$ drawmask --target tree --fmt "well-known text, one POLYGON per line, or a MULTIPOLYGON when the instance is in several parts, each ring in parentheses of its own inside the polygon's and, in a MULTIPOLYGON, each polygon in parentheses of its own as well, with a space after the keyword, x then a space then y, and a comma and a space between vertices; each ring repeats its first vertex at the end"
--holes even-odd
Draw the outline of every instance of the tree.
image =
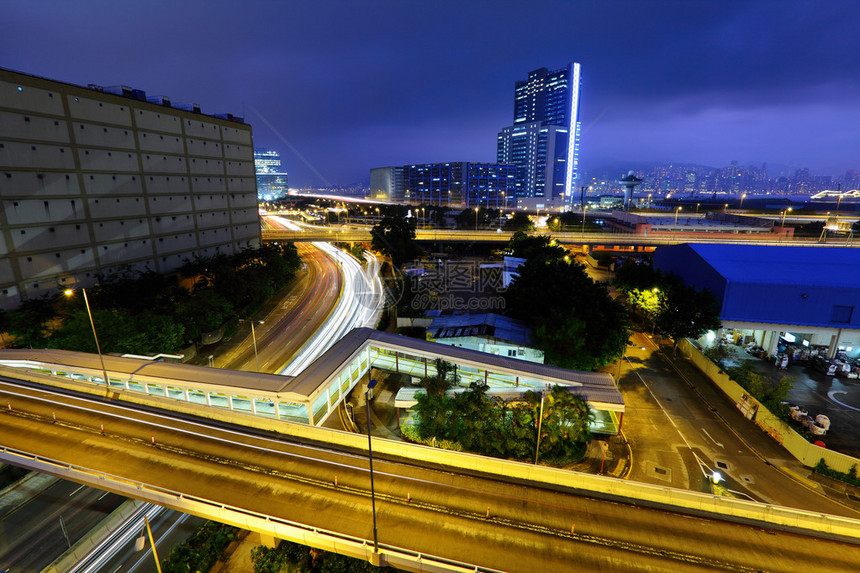
POLYGON ((463 229, 475 229, 476 227, 485 228, 491 225, 492 221, 497 221, 499 217, 498 211, 493 209, 481 208, 476 212, 475 208, 468 208, 461 211, 455 218, 456 223, 458 228, 463 229))
POLYGON ((549 363, 569 368, 591 370, 609 363, 622 354, 628 340, 627 315, 623 307, 611 298, 605 285, 595 283, 586 273, 581 264, 557 258, 546 258, 545 251, 529 258, 518 270, 519 275, 505 293, 507 313, 523 321, 536 331, 537 347, 544 351, 549 363))
POLYGON ((27 299, 16 309, 8 313, 6 319, 6 325, 8 332, 16 338, 16 343, 21 346, 39 346, 48 333, 44 324, 54 316, 54 311, 51 301, 47 298, 27 299))
POLYGON ((535 230, 535 226, 533 222, 526 213, 518 211, 513 213, 513 215, 504 222, 503 229, 509 231, 519 231, 530 232, 535 230))
POLYGON ((390 257, 394 266, 399 268, 406 262, 412 261, 424 252, 415 239, 415 224, 414 219, 408 220, 402 217, 390 217, 386 216, 376 225, 371 229, 372 241, 372 248, 390 257))
POLYGON ((718 330, 721 326, 718 303, 709 289, 698 290, 691 286, 685 285, 676 275, 670 275, 662 284, 660 288, 661 294, 661 306, 655 318, 655 326, 657 330, 673 339, 675 350, 683 337, 697 339, 709 330, 718 330))
POLYGON ((566 253, 565 249, 559 246, 556 241, 547 235, 530 235, 522 231, 515 231, 508 242, 507 249, 512 256, 529 259, 527 258, 537 257, 545 260, 562 259, 566 253))

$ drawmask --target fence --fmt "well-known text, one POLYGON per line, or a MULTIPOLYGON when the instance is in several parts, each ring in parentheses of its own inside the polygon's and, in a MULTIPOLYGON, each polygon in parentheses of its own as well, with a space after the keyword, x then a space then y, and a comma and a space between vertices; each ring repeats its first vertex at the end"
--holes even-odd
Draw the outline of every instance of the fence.
POLYGON ((845 473, 856 463, 860 469, 860 460, 851 456, 823 448, 810 443, 790 426, 771 412, 762 404, 748 395, 747 391, 734 381, 690 342, 685 338, 679 345, 679 349, 739 407, 742 403, 757 406, 757 411, 753 418, 754 423, 784 447, 790 454, 807 467, 814 467, 822 458, 829 468, 845 473))

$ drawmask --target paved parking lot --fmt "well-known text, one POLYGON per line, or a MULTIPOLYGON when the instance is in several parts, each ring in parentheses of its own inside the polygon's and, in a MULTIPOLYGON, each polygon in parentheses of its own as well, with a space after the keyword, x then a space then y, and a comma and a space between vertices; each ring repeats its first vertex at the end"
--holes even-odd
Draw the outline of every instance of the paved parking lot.
POLYGON ((831 419, 831 427, 826 436, 821 439, 828 448, 860 458, 860 379, 848 379, 826 375, 806 366, 800 362, 790 363, 786 369, 778 369, 772 363, 750 356, 740 346, 728 345, 737 361, 745 360, 753 363, 757 371, 774 380, 790 375, 795 381, 794 386, 790 394, 790 401, 805 408, 811 416, 823 414, 831 419))

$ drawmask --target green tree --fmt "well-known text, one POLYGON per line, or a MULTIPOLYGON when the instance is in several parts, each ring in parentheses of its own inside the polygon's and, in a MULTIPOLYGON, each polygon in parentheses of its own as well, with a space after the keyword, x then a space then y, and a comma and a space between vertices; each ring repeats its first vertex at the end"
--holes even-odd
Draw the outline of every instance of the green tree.
POLYGON ((505 293, 507 313, 523 321, 535 330, 537 346, 544 351, 549 363, 573 369, 590 370, 608 364, 621 355, 629 339, 627 314, 622 306, 611 298, 605 285, 594 282, 586 273, 581 264, 556 258, 545 259, 541 256, 532 256, 518 270, 519 275, 505 293))
POLYGON ((490 226, 499 219, 499 211, 481 207, 476 212, 475 208, 471 208, 463 209, 455 218, 456 223, 458 228, 468 230, 477 228, 485 228, 490 226))
POLYGON ((694 287, 683 284, 679 278, 672 276, 664 280, 660 288, 661 294, 661 306, 655 318, 655 326, 657 330, 673 339, 676 351, 681 340, 686 337, 697 339, 709 330, 716 330, 720 328, 719 308, 716 299, 708 289, 698 290, 694 287))
POLYGON ((386 216, 376 225, 371 229, 372 241, 372 248, 390 257, 394 266, 399 268, 405 263, 413 260, 425 252, 415 240, 415 219, 408 220, 402 217, 390 217, 386 216))
POLYGON ((565 249, 559 246, 556 241, 547 235, 531 235, 519 230, 513 233, 507 245, 506 249, 512 256, 529 259, 527 258, 537 257, 543 260, 562 259, 566 253, 565 249))
POLYGON ((530 232, 535 230, 535 226, 534 223, 526 213, 519 211, 513 213, 511 217, 506 220, 503 225, 503 229, 509 231, 519 231, 530 232))
POLYGON ((26 300, 16 309, 7 313, 7 331, 16 338, 16 343, 21 346, 39 346, 47 335, 47 329, 45 325, 55 314, 51 301, 46 298, 26 300))

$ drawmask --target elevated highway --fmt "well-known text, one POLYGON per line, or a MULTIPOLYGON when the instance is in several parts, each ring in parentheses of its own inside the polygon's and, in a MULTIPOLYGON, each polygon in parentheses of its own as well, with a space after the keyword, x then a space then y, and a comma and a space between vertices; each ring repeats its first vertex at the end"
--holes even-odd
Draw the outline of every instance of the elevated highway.
POLYGON ((373 441, 379 553, 373 551, 370 488, 365 437, 297 424, 281 435, 183 417, 167 412, 145 411, 95 398, 71 395, 9 379, 0 382, 1 460, 218 521, 235 524, 273 538, 283 538, 416 571, 557 571, 578 570, 649 571, 753 570, 788 571, 806 570, 855 571, 860 559, 860 521, 831 516, 499 460, 382 440, 373 441))
MULTIPOLYGON (((552 232, 544 230, 540 233, 549 235, 561 243, 569 243, 595 245, 636 246, 652 247, 682 243, 754 244, 759 245, 784 246, 843 247, 859 245, 849 243, 846 237, 829 238, 826 242, 819 242, 817 238, 796 238, 780 241, 772 235, 750 234, 737 234, 729 237, 704 234, 700 237, 691 237, 689 233, 681 234, 677 237, 664 235, 639 235, 627 233, 604 233, 552 232)), ((302 230, 270 229, 262 229, 262 241, 292 241, 296 242, 319 241, 354 242, 368 242, 372 240, 371 227, 303 227, 302 230)), ((507 243, 513 233, 508 231, 489 230, 485 231, 438 229, 420 230, 416 231, 416 240, 426 242, 470 242, 507 243)))

